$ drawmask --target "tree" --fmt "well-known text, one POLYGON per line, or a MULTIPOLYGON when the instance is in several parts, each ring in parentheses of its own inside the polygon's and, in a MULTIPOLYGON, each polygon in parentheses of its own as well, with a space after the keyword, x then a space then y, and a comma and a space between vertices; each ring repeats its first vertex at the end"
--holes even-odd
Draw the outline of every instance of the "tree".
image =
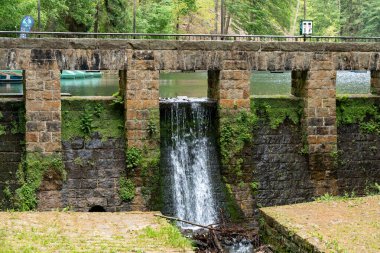
POLYGON ((363 3, 363 9, 358 19, 362 20, 363 25, 358 34, 364 36, 380 36, 380 1, 376 0, 367 0, 367 1, 363 3))
POLYGON ((99 8, 101 9, 100 13, 101 17, 100 26, 100 32, 131 32, 132 26, 132 22, 131 11, 127 7, 132 5, 132 3, 129 3, 125 0, 101 0, 102 4, 99 8))
POLYGON ((140 4, 137 11, 137 32, 142 33, 172 33, 174 30, 173 23, 174 15, 172 2, 169 0, 162 0, 155 2, 148 2, 140 4))
POLYGON ((230 14, 233 20, 232 25, 234 30, 236 31, 240 29, 244 30, 247 34, 286 34, 290 29, 290 19, 291 13, 295 6, 295 0, 256 0, 258 1, 246 0, 237 1, 231 0, 226 0, 226 5, 228 13, 230 14))

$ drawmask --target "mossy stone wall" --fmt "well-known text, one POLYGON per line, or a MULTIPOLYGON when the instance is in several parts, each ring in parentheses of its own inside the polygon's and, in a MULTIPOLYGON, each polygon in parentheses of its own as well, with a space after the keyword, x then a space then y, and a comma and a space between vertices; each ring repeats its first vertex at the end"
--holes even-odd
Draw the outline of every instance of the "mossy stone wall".
POLYGON ((19 99, 1 99, 0 102, 0 210, 9 207, 10 194, 17 188, 16 172, 21 161, 24 147, 25 130, 24 111, 24 102, 19 99))
POLYGON ((67 179, 61 187, 61 207, 69 207, 73 210, 78 211, 89 211, 90 208, 97 205, 102 206, 107 211, 125 211, 131 209, 131 203, 126 201, 122 201, 119 195, 120 184, 120 180, 126 173, 124 130, 124 122, 123 107, 118 104, 113 102, 114 98, 110 97, 96 98, 74 98, 63 99, 62 103, 62 142, 64 163, 67 171, 67 179))

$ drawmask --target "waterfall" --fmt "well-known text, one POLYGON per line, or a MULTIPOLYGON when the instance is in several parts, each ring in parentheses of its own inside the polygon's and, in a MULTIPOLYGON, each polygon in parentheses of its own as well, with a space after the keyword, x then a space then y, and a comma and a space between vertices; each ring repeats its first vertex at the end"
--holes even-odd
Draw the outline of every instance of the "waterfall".
MULTIPOLYGON (((175 100, 170 100, 165 110, 166 125, 169 129, 166 139, 166 158, 165 166, 168 168, 166 177, 169 179, 171 189, 168 197, 171 199, 172 213, 178 218, 205 225, 213 224, 217 222, 217 211, 214 184, 215 168, 217 168, 217 157, 215 147, 215 138, 211 137, 214 132, 213 120, 216 109, 215 104, 211 104, 205 100, 185 100, 177 99, 175 100)), ((186 227, 185 223, 180 226, 186 227)))

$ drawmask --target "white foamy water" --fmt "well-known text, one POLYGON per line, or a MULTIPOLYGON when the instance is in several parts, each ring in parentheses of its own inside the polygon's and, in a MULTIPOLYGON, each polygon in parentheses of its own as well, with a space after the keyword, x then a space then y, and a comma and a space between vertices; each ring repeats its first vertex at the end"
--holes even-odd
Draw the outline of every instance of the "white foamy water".
MULTIPOLYGON (((191 101, 191 113, 179 104, 184 102, 182 98, 180 101, 171 100, 171 121, 172 145, 170 148, 170 162, 173 169, 171 177, 172 185, 172 197, 175 215, 179 218, 204 225, 214 224, 217 220, 217 215, 210 169, 209 162, 216 158, 213 145, 207 135, 207 131, 211 123, 211 117, 210 112, 201 104, 203 100, 191 101)), ((190 228, 185 224, 181 224, 182 227, 190 228)))

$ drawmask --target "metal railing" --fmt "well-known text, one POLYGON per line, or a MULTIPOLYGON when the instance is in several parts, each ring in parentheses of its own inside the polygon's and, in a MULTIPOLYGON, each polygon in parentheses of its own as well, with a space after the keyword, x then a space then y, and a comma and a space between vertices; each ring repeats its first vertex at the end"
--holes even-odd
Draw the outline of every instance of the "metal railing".
POLYGON ((19 37, 20 34, 26 34, 31 38, 83 38, 114 39, 149 39, 172 40, 195 41, 208 41, 212 40, 235 41, 271 42, 281 41, 288 42, 304 42, 302 41, 311 42, 380 42, 380 37, 360 37, 338 36, 288 36, 266 35, 232 35, 210 34, 161 34, 139 33, 103 33, 81 32, 29 32, 29 33, 17 31, 0 31, 0 37, 19 37))

